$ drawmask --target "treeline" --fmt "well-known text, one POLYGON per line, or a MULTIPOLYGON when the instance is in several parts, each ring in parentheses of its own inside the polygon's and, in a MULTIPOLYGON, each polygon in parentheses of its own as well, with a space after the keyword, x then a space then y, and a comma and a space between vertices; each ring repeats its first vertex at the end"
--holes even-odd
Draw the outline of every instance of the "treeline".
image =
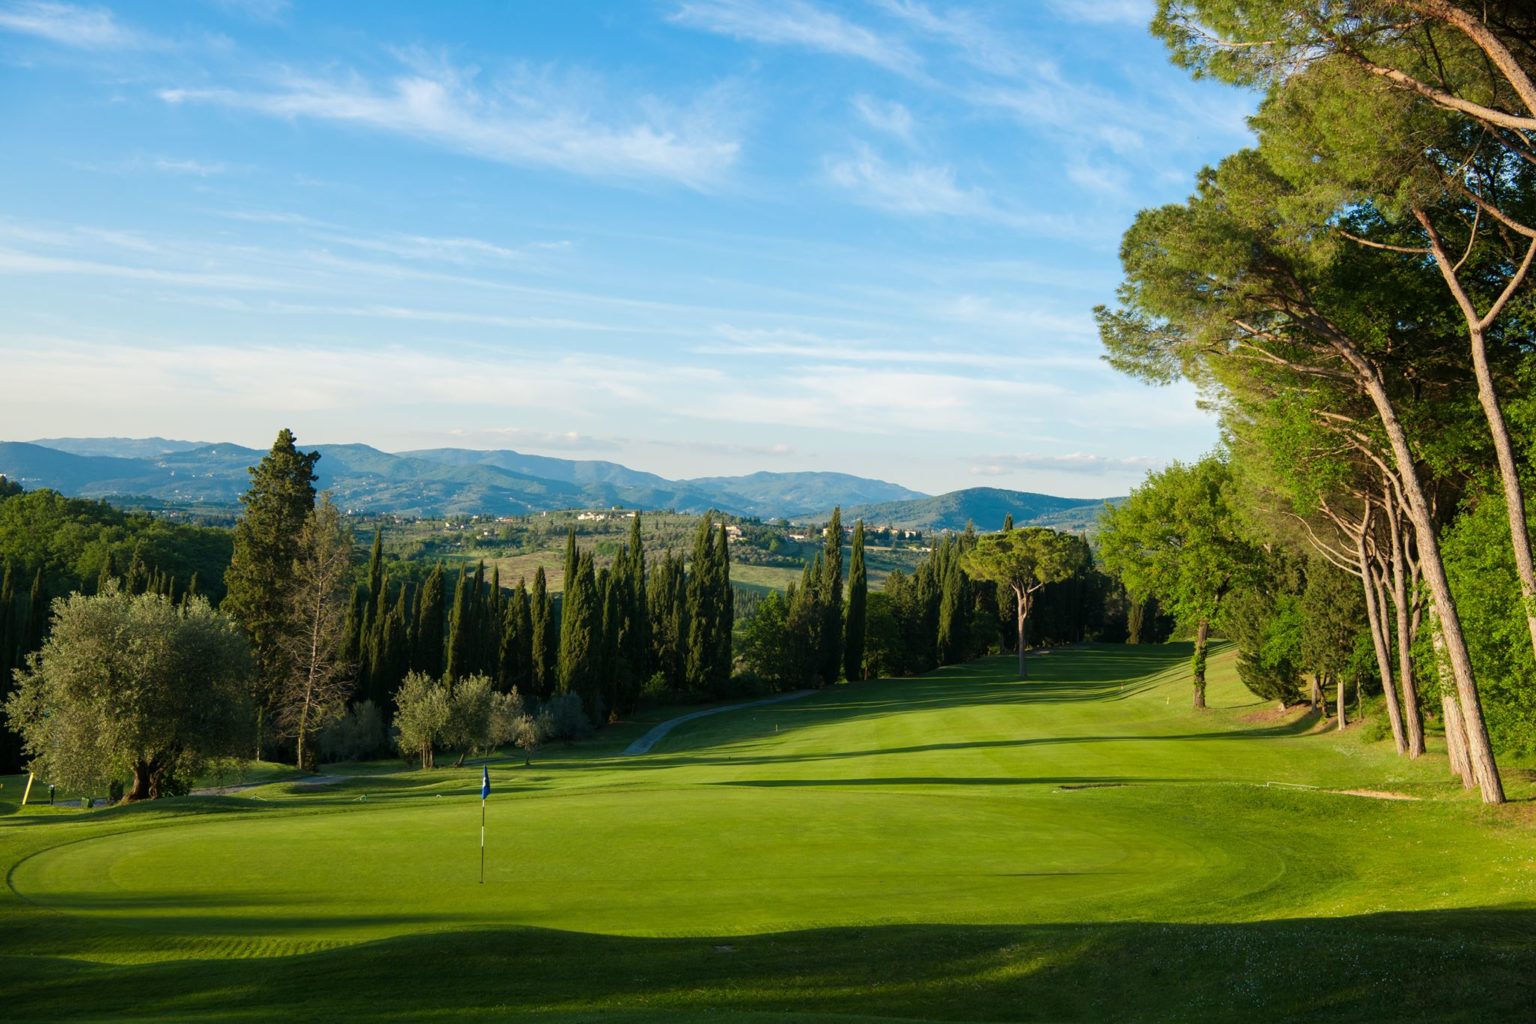
POLYGON ((369 701, 391 719, 397 705, 396 694, 411 672, 453 681, 484 675, 497 692, 517 691, 524 700, 540 702, 569 693, 579 698, 581 711, 594 726, 633 710, 644 689, 703 698, 721 693, 730 679, 734 596, 729 584, 729 554, 725 526, 707 515, 698 524, 690 558, 669 551, 649 569, 638 513, 610 567, 597 568, 592 550, 581 550, 573 530, 567 534, 563 595, 551 595, 543 568, 536 570, 531 586, 521 578, 513 588, 503 587, 498 568, 463 567, 451 584, 440 563, 418 584, 405 572, 397 583, 383 561, 382 534, 376 532, 364 582, 353 593, 342 658, 357 667, 354 702, 369 701))
MULTIPOLYGON (((1010 519, 998 535, 978 535, 973 526, 956 535, 945 535, 912 573, 891 572, 881 591, 868 591, 864 560, 865 535, 862 522, 854 527, 846 607, 841 603, 840 515, 835 513, 828 527, 825 547, 785 596, 771 594, 763 600, 743 636, 742 661, 752 680, 768 690, 887 676, 915 675, 997 651, 1008 652, 1024 648, 1085 641, 1118 642, 1126 640, 1129 605, 1122 587, 1097 567, 1085 538, 1039 528, 1015 530, 1010 519), (1031 547, 1045 544, 1064 552, 1059 571, 1034 559, 1031 547), (1022 560, 988 560, 984 547, 1023 548, 1022 560), (1019 591, 1024 592, 1026 615, 1019 616, 1019 591)), ((1153 635, 1153 611, 1142 639, 1148 642, 1166 637, 1153 635)))
POLYGON ((1142 212, 1121 245, 1126 277, 1118 308, 1097 311, 1111 363, 1149 381, 1191 380, 1221 413, 1226 454, 1159 474, 1108 520, 1105 554, 1133 594, 1156 594, 1196 631, 1198 703, 1206 634, 1217 624, 1239 639, 1243 678, 1258 693, 1290 701, 1304 677, 1330 686, 1341 726, 1349 690, 1378 689, 1397 750, 1413 758, 1426 750, 1426 720, 1439 721, 1453 770, 1491 804, 1505 800, 1495 753, 1536 750, 1536 578, 1527 495, 1536 433, 1533 261, 1536 253, 1536 23, 1528 5, 1507 3, 1236 4, 1218 0, 1184 0, 1165 6, 1154 25, 1184 67, 1262 92, 1253 145, 1203 172, 1189 201, 1142 212))

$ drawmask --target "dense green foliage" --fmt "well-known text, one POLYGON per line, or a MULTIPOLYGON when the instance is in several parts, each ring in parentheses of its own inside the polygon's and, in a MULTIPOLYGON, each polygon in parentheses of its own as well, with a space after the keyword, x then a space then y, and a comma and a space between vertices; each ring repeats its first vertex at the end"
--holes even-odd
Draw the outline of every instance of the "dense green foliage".
MULTIPOLYGON (((1491 804, 1505 799, 1493 749, 1517 751, 1536 725, 1529 681, 1536 662, 1536 566, 1525 494, 1530 482, 1530 425, 1524 397, 1533 374, 1531 269, 1536 263, 1536 48, 1529 5, 1383 0, 1331 3, 1272 0, 1162 0, 1152 27, 1185 67, 1263 92, 1252 146, 1202 173, 1189 201, 1142 212, 1123 240, 1120 308, 1097 311, 1111 363, 1148 381, 1192 380, 1222 414, 1245 532, 1250 541, 1340 569, 1358 577, 1369 645, 1396 747, 1411 758, 1425 752, 1425 715, 1442 718, 1454 769, 1491 804), (1498 597, 1483 600, 1485 577, 1498 597)), ((1319 682, 1345 674, 1346 629, 1299 627, 1294 587, 1283 599, 1245 602, 1232 624, 1245 638, 1247 675, 1261 689, 1282 695, 1302 662, 1319 682)), ((1133 550, 1112 558, 1136 594, 1135 574, 1156 559, 1133 550)))

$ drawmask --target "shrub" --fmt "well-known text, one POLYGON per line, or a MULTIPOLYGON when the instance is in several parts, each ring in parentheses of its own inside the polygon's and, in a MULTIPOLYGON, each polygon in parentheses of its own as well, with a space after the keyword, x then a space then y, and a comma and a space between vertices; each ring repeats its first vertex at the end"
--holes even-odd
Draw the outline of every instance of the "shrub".
POLYGON ((320 760, 326 762, 357 761, 371 759, 386 752, 388 744, 382 713, 372 701, 365 700, 352 708, 338 721, 322 730, 317 737, 320 760))
POLYGON ((566 693, 552 698, 543 705, 537 720, 538 731, 542 740, 577 740, 591 734, 593 728, 584 711, 580 697, 574 693, 566 693))

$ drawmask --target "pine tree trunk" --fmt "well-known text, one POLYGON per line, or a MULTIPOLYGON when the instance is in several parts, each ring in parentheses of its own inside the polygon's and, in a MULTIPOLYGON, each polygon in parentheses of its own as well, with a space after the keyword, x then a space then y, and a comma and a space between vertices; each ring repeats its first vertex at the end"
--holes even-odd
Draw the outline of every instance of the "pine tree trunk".
POLYGON ((1468 756, 1484 803, 1500 804, 1506 800, 1488 735, 1470 656, 1441 557, 1433 516, 1404 430, 1377 369, 1341 338, 1334 338, 1334 349, 1353 366, 1376 410, 1390 446, 1397 474, 1407 500, 1407 513, 1412 526, 1425 577, 1441 617, 1442 631, 1454 677, 1467 740, 1468 756))
POLYGON ((1412 633, 1406 573, 1406 561, 1398 511, 1388 495, 1388 519, 1392 546, 1391 561, 1392 597, 1394 607, 1397 642, 1398 677, 1401 690, 1403 716, 1406 729, 1407 751, 1410 758, 1417 758, 1425 752, 1423 723, 1413 676, 1412 653, 1412 633))
POLYGON ((1361 525, 1357 538, 1357 557, 1360 567, 1366 608, 1377 666, 1396 751, 1400 754, 1406 753, 1407 746, 1390 663, 1390 647, 1385 620, 1385 610, 1382 606, 1384 594, 1377 578, 1376 568, 1368 553, 1365 538, 1369 523, 1368 517, 1361 525))
POLYGON ((1341 674, 1337 680, 1337 729, 1341 731, 1347 727, 1346 690, 1344 678, 1341 674))
POLYGON ((1449 761, 1452 772, 1460 778, 1465 788, 1471 788, 1477 783, 1469 761, 1464 723, 1456 695, 1448 684, 1451 674, 1449 660, 1446 654, 1438 617, 1431 620, 1431 637, 1440 685, 1444 725, 1449 761))
MULTIPOLYGON (((1533 654, 1536 654, 1536 565, 1533 560, 1522 485, 1517 460, 1487 358, 1486 331, 1501 310, 1502 298, 1482 318, 1478 314, 1471 298, 1462 286, 1427 214, 1416 208, 1415 215, 1429 235, 1436 262, 1466 321, 1479 402, 1488 425, 1500 473, 1511 536, 1511 542, 1521 593, 1522 607, 1531 639, 1533 654)), ((1531 265, 1531 254, 1528 250, 1525 260, 1510 278, 1505 298, 1522 282, 1531 265)), ((1505 67, 1506 80, 1514 82, 1517 74, 1524 77, 1518 67, 1505 67)), ((1536 238, 1530 243, 1536 252, 1536 238)))
POLYGON ((1465 733, 1459 707, 1453 694, 1448 691, 1442 694, 1442 709, 1449 762, 1452 772, 1462 780, 1464 788, 1472 788, 1476 783, 1468 758, 1465 733))
POLYGON ((1198 623, 1192 667, 1193 671, 1193 708, 1202 709, 1207 708, 1206 697, 1206 670, 1209 630, 1209 619, 1202 617, 1198 623))
POLYGON ((1022 588, 1014 587, 1016 599, 1016 644, 1018 671, 1019 679, 1027 679, 1025 655, 1025 626, 1027 614, 1026 595, 1022 588))

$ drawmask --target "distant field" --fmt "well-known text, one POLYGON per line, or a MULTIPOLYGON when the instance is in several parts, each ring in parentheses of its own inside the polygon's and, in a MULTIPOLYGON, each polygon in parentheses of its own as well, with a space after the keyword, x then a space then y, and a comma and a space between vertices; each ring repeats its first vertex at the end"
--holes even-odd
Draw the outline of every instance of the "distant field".
POLYGON ((687 722, 644 757, 621 757, 622 747, 667 711, 615 726, 590 743, 552 750, 529 769, 511 758, 493 764, 486 884, 478 884, 479 766, 425 773, 385 763, 336 769, 351 778, 324 787, 278 782, 242 793, 85 814, 27 810, 1 818, 0 983, 6 1020, 178 1020, 495 1019, 668 1021, 1343 1020, 1528 1020, 1536 999, 1536 852, 1531 783, 1510 771, 1512 805, 1488 810, 1448 781, 1441 756, 1406 763, 1356 731, 1317 733, 1306 715, 1275 716, 1236 685, 1230 651, 1216 657, 1209 713, 1188 710, 1187 646, 1077 648, 1035 658, 1030 682, 1012 680, 1007 658, 951 667, 923 678, 839 686, 802 700, 687 722), (1347 790, 1386 791, 1420 800, 1384 800, 1347 790))

